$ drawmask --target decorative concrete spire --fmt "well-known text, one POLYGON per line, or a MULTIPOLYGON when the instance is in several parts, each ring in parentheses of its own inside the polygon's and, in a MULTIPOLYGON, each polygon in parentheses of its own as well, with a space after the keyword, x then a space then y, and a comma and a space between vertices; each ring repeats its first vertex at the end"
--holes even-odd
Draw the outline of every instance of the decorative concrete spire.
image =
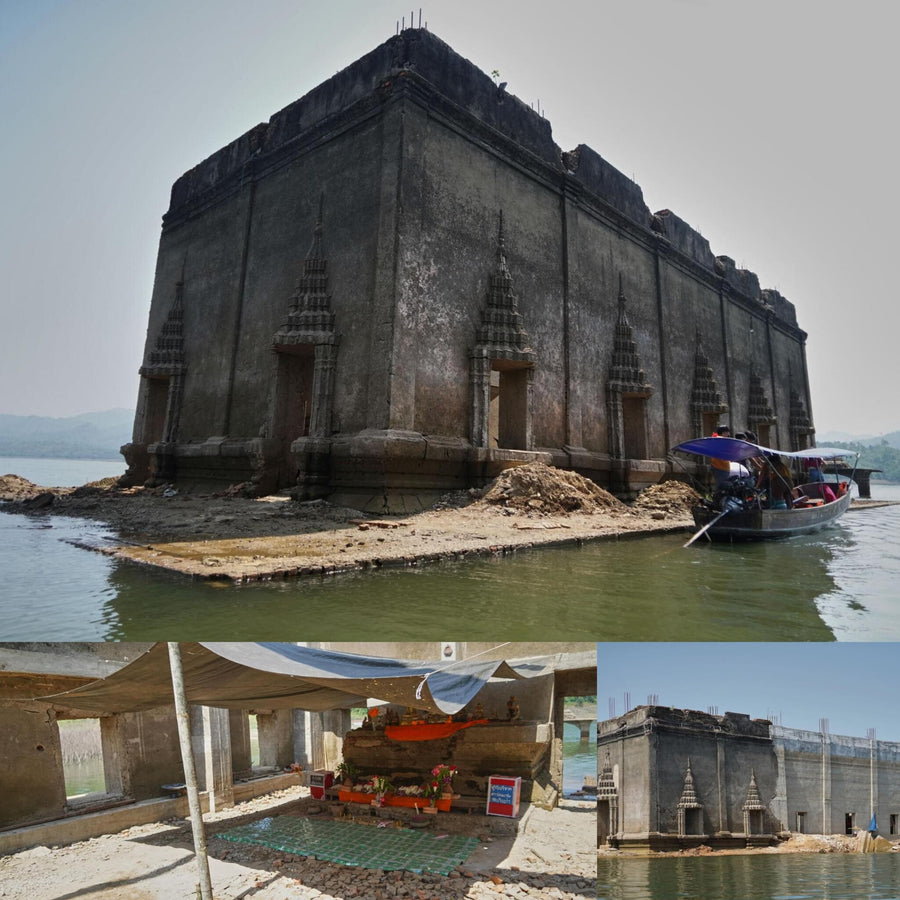
POLYGON ((626 298, 623 287, 623 282, 621 272, 619 278, 618 315, 615 329, 613 353, 608 376, 607 385, 608 390, 648 396, 653 392, 652 386, 648 383, 638 355, 632 329, 626 314, 626 298))
POLYGON ((323 195, 320 195, 318 215, 310 248, 302 266, 301 274, 296 286, 288 301, 288 317, 275 334, 273 342, 276 349, 295 345, 332 343, 334 339, 334 315, 331 310, 330 296, 328 290, 327 260, 324 256, 322 246, 323 222, 323 195))
POLYGON ((600 774, 598 782, 598 799, 608 798, 613 796, 617 796, 617 789, 613 777, 612 765, 609 750, 607 750, 605 762, 600 774))
POLYGON ((761 801, 755 776, 755 771, 751 770, 751 778, 745 802, 741 809, 746 812, 766 809, 765 804, 761 801))
POLYGON ((689 758, 687 766, 682 794, 677 806, 679 809, 697 808, 701 808, 701 804, 699 801, 695 791, 690 761, 689 758))
POLYGON ((696 412, 721 413, 727 411, 727 405, 723 402, 719 388, 703 346, 702 333, 698 326, 696 333, 696 343, 695 362, 692 397, 692 405, 696 412))
POLYGON ((183 329, 183 304, 185 257, 183 261, 178 281, 176 281, 174 298, 166 318, 157 337, 155 348, 150 352, 148 364, 140 368, 140 374, 148 376, 167 376, 181 374, 185 367, 183 329))
POLYGON ((761 379, 755 368, 751 364, 749 384, 749 401, 748 424, 773 424, 775 420, 772 409, 763 387, 761 379))
POLYGON ((490 276, 488 296, 479 330, 475 354, 493 359, 508 359, 533 363, 534 353, 518 307, 517 299, 512 286, 512 278, 506 258, 503 216, 501 210, 498 234, 497 271, 490 276))

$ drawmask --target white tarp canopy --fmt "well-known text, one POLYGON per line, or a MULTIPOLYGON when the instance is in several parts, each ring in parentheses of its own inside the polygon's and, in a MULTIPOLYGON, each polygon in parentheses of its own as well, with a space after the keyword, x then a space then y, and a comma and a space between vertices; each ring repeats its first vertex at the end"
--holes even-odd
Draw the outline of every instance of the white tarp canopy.
MULTIPOLYGON (((283 643, 223 642, 181 644, 187 703, 226 708, 299 708, 314 711, 365 705, 368 697, 438 713, 454 714, 464 707, 491 678, 510 679, 546 674, 547 668, 537 663, 517 663, 514 669, 507 661, 474 659, 428 663, 365 656, 283 643)), ((172 703, 172 682, 167 644, 159 643, 110 676, 69 691, 39 699, 58 707, 105 714, 147 709, 172 703)))

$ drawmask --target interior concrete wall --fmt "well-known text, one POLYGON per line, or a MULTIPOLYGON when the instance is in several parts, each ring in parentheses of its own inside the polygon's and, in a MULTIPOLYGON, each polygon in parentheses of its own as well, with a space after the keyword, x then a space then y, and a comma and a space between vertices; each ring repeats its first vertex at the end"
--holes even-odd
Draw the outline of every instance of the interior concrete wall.
POLYGON ((0 700, 0 783, 0 828, 58 817, 64 814, 66 806, 66 796, 59 734, 55 719, 45 704, 0 700))

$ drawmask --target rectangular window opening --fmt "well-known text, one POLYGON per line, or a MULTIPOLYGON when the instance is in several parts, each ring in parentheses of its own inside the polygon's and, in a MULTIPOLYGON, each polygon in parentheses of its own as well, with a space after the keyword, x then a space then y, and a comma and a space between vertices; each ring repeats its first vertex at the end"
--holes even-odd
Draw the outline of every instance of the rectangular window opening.
POLYGON ((67 801, 88 799, 93 795, 103 795, 107 793, 100 722, 99 718, 59 720, 58 724, 66 794, 67 801))

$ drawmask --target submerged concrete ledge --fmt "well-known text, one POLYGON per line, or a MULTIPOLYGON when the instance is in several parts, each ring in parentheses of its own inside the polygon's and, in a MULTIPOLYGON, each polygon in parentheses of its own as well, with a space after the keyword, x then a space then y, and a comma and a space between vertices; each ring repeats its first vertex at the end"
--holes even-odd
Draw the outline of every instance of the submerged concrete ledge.
POLYGON ((661 522, 644 521, 636 528, 634 523, 586 523, 587 516, 576 516, 574 521, 530 525, 519 535, 460 534, 454 529, 439 529, 429 522, 429 534, 422 537, 421 546, 409 546, 409 538, 417 538, 415 530, 396 546, 375 547, 367 552, 341 545, 350 543, 346 535, 336 541, 332 535, 305 535, 294 538, 264 538, 161 543, 146 545, 93 546, 88 548, 112 557, 176 572, 198 580, 244 583, 339 575, 371 569, 406 568, 477 558, 507 556, 534 549, 578 546, 591 542, 622 540, 690 531, 693 527, 690 518, 682 516, 661 522), (439 543, 450 543, 449 547, 434 548, 439 543), (341 560, 340 553, 346 553, 348 558, 341 560))

